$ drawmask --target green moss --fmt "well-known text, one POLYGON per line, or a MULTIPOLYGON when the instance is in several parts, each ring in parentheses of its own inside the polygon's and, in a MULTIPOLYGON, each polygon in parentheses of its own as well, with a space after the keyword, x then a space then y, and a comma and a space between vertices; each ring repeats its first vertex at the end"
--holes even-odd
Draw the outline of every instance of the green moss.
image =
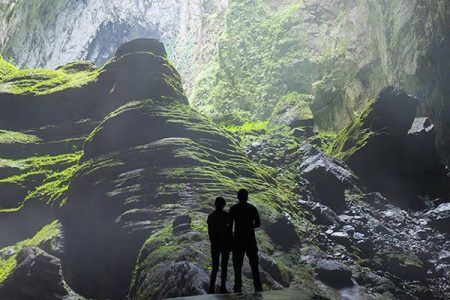
POLYGON ((0 253, 13 253, 10 255, 5 257, 4 254, 0 260, 0 284, 5 281, 17 265, 16 257, 18 252, 24 247, 31 246, 38 246, 46 242, 51 240, 61 234, 61 226, 58 221, 53 221, 52 223, 44 227, 33 237, 29 239, 20 242, 12 246, 6 247, 0 250, 0 253))
POLYGON ((8 161, 9 165, 13 164, 20 166, 23 171, 21 174, 0 179, 0 183, 18 183, 28 188, 28 194, 19 207, 14 209, 6 209, 0 211, 4 212, 9 211, 17 211, 23 206, 25 202, 31 199, 37 199, 48 205, 52 205, 56 204, 63 205, 65 201, 65 193, 72 177, 79 168, 78 162, 81 156, 81 152, 76 153, 53 156, 33 157, 16 161, 8 161))
POLYGON ((68 66, 60 68, 56 70, 36 69, 23 69, 25 70, 14 69, 0 78, 0 92, 5 92, 13 94, 26 94, 41 95, 50 94, 70 88, 80 87, 97 79, 99 72, 97 69, 88 68, 77 70, 72 67, 68 66))
POLYGON ((374 100, 369 101, 365 109, 359 116, 354 119, 354 121, 340 132, 338 134, 335 140, 329 148, 329 154, 330 154, 342 160, 346 160, 360 149, 365 146, 368 141, 375 133, 373 132, 366 126, 365 121, 368 115, 370 114, 374 100))
POLYGON ((269 121, 265 119, 265 121, 245 122, 244 124, 240 125, 224 125, 224 128, 229 131, 235 133, 245 133, 257 131, 265 130, 267 126, 269 121))
POLYGON ((274 111, 272 115, 272 118, 277 114, 285 110, 290 107, 294 109, 298 119, 306 120, 314 118, 313 113, 308 103, 310 96, 308 95, 300 94, 296 92, 292 92, 282 97, 275 107, 274 111))
POLYGON ((7 62, 0 56, 0 82, 2 82, 4 78, 17 71, 17 68, 16 68, 11 64, 7 62))
POLYGON ((283 68, 278 51, 282 48, 283 39, 282 35, 286 31, 284 27, 288 25, 302 7, 302 2, 286 6, 277 11, 273 11, 264 0, 253 0, 239 1, 230 1, 226 21, 226 30, 219 39, 218 54, 205 69, 195 84, 192 94, 192 101, 195 107, 221 121, 237 124, 247 120, 255 121, 265 119, 269 117, 276 102, 282 95, 286 94, 286 85, 280 72, 283 68))
POLYGON ((326 153, 328 153, 331 151, 330 148, 333 144, 336 139, 338 134, 335 132, 320 131, 316 133, 312 137, 308 139, 310 143, 316 146, 320 149, 326 153))
POLYGON ((51 205, 56 205, 63 206, 67 200, 66 195, 70 182, 73 176, 78 170, 80 168, 79 165, 75 165, 63 170, 59 172, 55 172, 48 174, 42 185, 38 187, 28 195, 25 201, 32 198, 38 199, 42 201, 46 201, 46 204, 51 205))
POLYGON ((36 136, 19 132, 10 131, 4 130, 0 130, 0 144, 5 144, 20 143, 24 144, 31 143, 36 143, 42 141, 36 136))

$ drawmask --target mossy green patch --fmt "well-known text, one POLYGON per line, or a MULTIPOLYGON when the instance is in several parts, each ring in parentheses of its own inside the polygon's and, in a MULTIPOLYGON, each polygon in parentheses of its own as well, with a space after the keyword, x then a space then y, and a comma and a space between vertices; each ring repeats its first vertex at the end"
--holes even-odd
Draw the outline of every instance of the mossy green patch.
POLYGON ((31 199, 37 199, 48 205, 52 205, 56 204, 63 205, 65 201, 65 193, 72 177, 79 168, 78 162, 81 156, 81 152, 54 156, 32 157, 16 161, 8 161, 9 165, 13 164, 19 166, 22 170, 21 174, 0 179, 0 183, 18 183, 28 188, 28 194, 23 201, 18 202, 22 204, 14 209, 0 210, 1 212, 18 210, 23 206, 25 202, 31 199))
POLYGON ((17 68, 15 67, 11 64, 6 61, 0 56, 0 82, 3 81, 4 78, 17 71, 17 68))
POLYGON ((316 133, 312 137, 308 139, 310 143, 316 146, 324 152, 326 153, 330 153, 330 148, 336 139, 337 137, 337 132, 320 131, 316 133))
POLYGON ((38 246, 46 242, 51 240, 61 234, 61 224, 56 220, 50 224, 42 228, 36 235, 29 239, 19 242, 14 245, 6 247, 0 250, 0 284, 5 281, 16 266, 17 263, 16 258, 17 254, 23 247, 32 246, 38 246))
POLYGON ((4 130, 0 130, 0 144, 6 144, 19 143, 23 144, 36 143, 42 141, 37 136, 23 133, 19 132, 10 131, 4 130))
POLYGON ((63 67, 56 70, 38 69, 26 69, 22 70, 18 69, 7 69, 11 71, 5 73, 4 77, 0 77, 0 92, 15 94, 24 94, 41 95, 50 94, 70 88, 80 87, 97 79, 99 72, 97 69, 90 68, 78 69, 72 68, 68 67, 63 67))
POLYGON ((331 145, 328 152, 329 154, 334 156, 345 161, 347 159, 367 144, 368 140, 376 133, 369 129, 369 128, 365 122, 368 115, 370 114, 374 100, 369 101, 366 107, 361 114, 354 119, 355 120, 340 132, 338 134, 335 140, 331 145))
POLYGON ((246 122, 241 125, 224 125, 224 128, 231 132, 236 133, 245 133, 261 131, 266 129, 268 122, 268 120, 262 120, 264 121, 246 122))
POLYGON ((283 96, 280 100, 275 107, 273 112, 272 117, 273 118, 279 113, 284 111, 290 107, 294 110, 298 119, 305 120, 312 119, 314 118, 313 113, 308 103, 310 96, 308 95, 300 94, 296 92, 292 92, 283 96))

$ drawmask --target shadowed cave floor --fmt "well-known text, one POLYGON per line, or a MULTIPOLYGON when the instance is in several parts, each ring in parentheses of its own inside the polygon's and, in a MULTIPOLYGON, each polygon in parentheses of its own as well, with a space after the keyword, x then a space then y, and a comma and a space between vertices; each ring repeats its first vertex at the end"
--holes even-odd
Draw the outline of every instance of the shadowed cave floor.
POLYGON ((301 289, 299 287, 281 290, 277 290, 265 291, 261 293, 224 294, 202 295, 187 297, 170 298, 170 299, 181 300, 191 300, 195 299, 204 300, 311 300, 334 299, 341 299, 348 300, 352 299, 367 300, 373 300, 374 298, 363 291, 360 286, 356 285, 346 288, 329 290, 330 294, 328 295, 330 298, 321 296, 310 290, 301 289))

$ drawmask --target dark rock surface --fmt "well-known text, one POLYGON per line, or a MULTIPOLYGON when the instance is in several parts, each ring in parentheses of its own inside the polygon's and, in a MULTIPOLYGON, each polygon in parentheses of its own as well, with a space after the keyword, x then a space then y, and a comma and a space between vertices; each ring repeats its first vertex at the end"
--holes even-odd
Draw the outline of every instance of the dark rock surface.
POLYGON ((317 273, 317 277, 321 280, 330 285, 338 287, 344 287, 353 285, 351 278, 352 274, 351 270, 343 264, 336 261, 328 260, 320 260, 317 264, 316 269, 317 273))
POLYGON ((75 299, 76 295, 70 289, 64 281, 61 267, 61 263, 59 259, 46 253, 38 248, 32 247, 25 247, 17 254, 17 266, 12 273, 0 286, 0 298, 5 299, 53 300, 70 299, 75 299))
POLYGON ((346 189, 350 189, 353 185, 354 180, 354 176, 351 170, 343 163, 326 155, 312 146, 310 145, 305 145, 299 150, 303 152, 304 160, 300 166, 300 170, 302 177, 309 181, 312 185, 312 192, 315 198, 322 203, 337 211, 342 210, 345 206, 345 197, 344 193, 346 189))
POLYGON ((450 203, 443 203, 434 209, 430 210, 427 214, 430 219, 430 224, 437 229, 447 233, 450 233, 450 203))
POLYGON ((444 166, 439 160, 434 140, 434 131, 429 119, 420 118, 414 121, 416 111, 419 101, 398 88, 386 87, 373 102, 368 104, 364 112, 351 124, 339 134, 331 149, 332 154, 343 159, 361 180, 367 190, 381 192, 403 206, 419 209, 425 208, 424 203, 419 196, 426 197, 445 197, 449 196, 450 179, 444 166))

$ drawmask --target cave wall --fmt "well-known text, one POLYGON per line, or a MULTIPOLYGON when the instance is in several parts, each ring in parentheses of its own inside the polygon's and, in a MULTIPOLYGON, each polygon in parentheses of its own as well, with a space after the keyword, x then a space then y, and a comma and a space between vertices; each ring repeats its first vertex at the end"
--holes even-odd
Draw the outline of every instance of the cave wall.
POLYGON ((209 13, 219 13, 226 5, 227 1, 175 0, 135 0, 131 1, 109 0, 89 1, 67 0, 5 1, 1 0, 0 5, 0 53, 4 58, 20 67, 36 68, 37 67, 54 68, 77 59, 88 59, 100 66, 113 55, 116 49, 125 42, 142 37, 160 39, 166 46, 168 51, 184 78, 188 88, 198 72, 195 62, 200 62, 209 58, 214 48, 216 31, 221 28, 220 24, 211 23, 206 17, 209 13))
POLYGON ((157 37, 166 44, 170 55, 183 77, 185 88, 192 104, 198 109, 220 122, 238 123, 243 121, 264 119, 270 116, 274 107, 282 97, 293 92, 313 95, 311 104, 319 128, 329 130, 339 129, 347 125, 382 88, 388 85, 399 86, 421 98, 420 115, 431 116, 437 128, 437 142, 443 158, 448 162, 450 150, 450 106, 449 102, 450 58, 450 3, 446 0, 303 0, 247 0, 243 1, 213 0, 206 1, 192 0, 175 1, 137 0, 124 3, 118 0, 106 1, 43 0, 28 2, 15 0, 0 2, 0 53, 8 60, 22 67, 43 67, 52 68, 78 58, 89 59, 101 65, 122 42, 139 37, 157 37))

